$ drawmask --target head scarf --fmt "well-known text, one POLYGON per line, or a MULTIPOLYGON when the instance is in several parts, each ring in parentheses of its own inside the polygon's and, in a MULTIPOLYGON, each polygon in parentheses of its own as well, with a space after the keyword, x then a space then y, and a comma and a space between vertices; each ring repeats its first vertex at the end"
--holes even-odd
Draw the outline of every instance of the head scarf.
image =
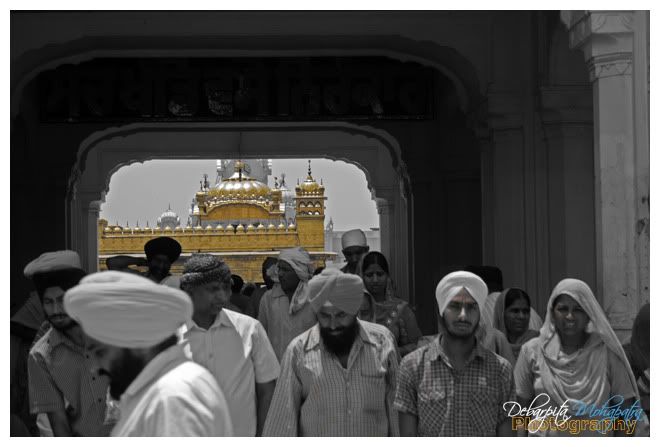
POLYGON ((603 311, 588 285, 582 281, 575 279, 564 279, 556 285, 548 302, 545 321, 540 331, 541 353, 539 372, 545 392, 556 402, 562 403, 568 400, 570 409, 575 412, 575 404, 579 401, 589 404, 597 404, 602 403, 609 398, 607 370, 608 349, 621 360, 626 367, 632 387, 637 394, 636 382, 620 342, 611 327, 603 311), (561 295, 567 295, 574 299, 587 314, 590 320, 587 330, 591 335, 585 346, 572 355, 561 354, 561 344, 552 316, 555 300, 561 295))
POLYGON ((193 254, 190 258, 184 265, 183 273, 180 279, 180 286, 183 290, 197 287, 213 281, 217 281, 223 284, 231 280, 231 273, 227 264, 215 256, 210 254, 193 254))
POLYGON ((81 325, 85 333, 99 341, 112 346, 132 349, 153 347, 173 335, 192 315, 193 308, 191 300, 185 292, 169 287, 156 284, 142 276, 116 271, 105 271, 89 275, 82 280, 81 284, 67 291, 64 297, 64 306, 67 314, 81 325))
POLYGON ((363 231, 359 229, 353 229, 343 233, 341 239, 342 245, 342 249, 344 249, 355 246, 364 247, 366 248, 368 246, 366 237, 363 231))
POLYGON ((147 259, 151 259, 154 255, 162 254, 166 255, 171 263, 174 263, 180 256, 182 249, 180 244, 173 238, 163 236, 152 239, 145 244, 144 249, 147 259))
POLYGON ((301 247, 293 247, 295 248, 281 249, 278 260, 283 261, 290 265, 297 275, 300 281, 294 293, 290 303, 289 312, 291 314, 295 313, 303 307, 310 300, 308 283, 314 272, 314 268, 309 253, 301 247))
POLYGON ((35 274, 41 274, 64 270, 82 270, 81 264, 79 256, 76 252, 69 250, 61 250, 63 251, 48 252, 44 253, 26 265, 24 269, 24 274, 27 279, 32 279, 35 274))
POLYGON ((356 275, 344 273, 336 269, 326 268, 319 274, 313 277, 309 282, 309 292, 311 301, 311 305, 314 311, 318 312, 324 304, 329 303, 335 306, 350 315, 357 315, 361 306, 365 291, 362 279, 356 275))
MULTIPOLYGON (((480 277, 472 273, 464 271, 455 271, 445 276, 438 284, 436 290, 436 297, 439 313, 439 329, 441 333, 447 332, 444 323, 443 314, 449 302, 460 292, 465 289, 470 296, 477 302, 481 314, 488 292, 486 285, 480 277)), ((486 327, 483 318, 480 317, 479 326, 476 335, 477 339, 481 341, 486 334, 486 327)))
MULTIPOLYGON (((500 331, 506 336, 507 332, 506 325, 504 319, 506 307, 506 298, 509 292, 516 289, 508 288, 499 294, 496 300, 494 308, 493 329, 500 331)), ((527 300, 530 307, 530 318, 527 329, 514 343, 508 342, 515 358, 517 358, 521 349, 522 345, 531 339, 538 336, 538 331, 531 329, 533 307, 531 307, 531 300, 527 300)))

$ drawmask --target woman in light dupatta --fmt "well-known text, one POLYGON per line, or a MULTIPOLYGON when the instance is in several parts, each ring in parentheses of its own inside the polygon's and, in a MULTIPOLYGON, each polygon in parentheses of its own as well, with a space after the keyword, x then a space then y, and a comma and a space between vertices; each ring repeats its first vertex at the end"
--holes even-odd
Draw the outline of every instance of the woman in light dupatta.
POLYGON ((524 290, 517 288, 510 288, 505 290, 497 297, 494 309, 494 316, 493 327, 503 333, 506 337, 508 341, 515 359, 517 360, 520 350, 523 344, 539 335, 539 331, 534 330, 529 328, 530 318, 531 301, 528 295, 524 290))
MULTIPOLYGON (((635 379, 623 349, 601 308, 588 285, 578 279, 564 279, 554 288, 548 303, 546 317, 538 338, 534 338, 522 346, 514 372, 519 405, 528 407, 535 398, 534 407, 559 407, 565 403, 568 407, 567 414, 572 420, 597 419, 599 417, 581 413, 585 405, 599 408, 606 404, 613 405, 622 401, 620 408, 624 410, 631 407, 634 402, 639 399, 635 379)), ((529 431, 528 435, 543 436, 586 436, 625 435, 623 431, 608 431, 604 433, 588 429, 572 435, 569 430, 546 430, 529 431)), ((646 416, 641 412, 642 420, 637 421, 635 434, 646 434, 648 426, 646 416)))

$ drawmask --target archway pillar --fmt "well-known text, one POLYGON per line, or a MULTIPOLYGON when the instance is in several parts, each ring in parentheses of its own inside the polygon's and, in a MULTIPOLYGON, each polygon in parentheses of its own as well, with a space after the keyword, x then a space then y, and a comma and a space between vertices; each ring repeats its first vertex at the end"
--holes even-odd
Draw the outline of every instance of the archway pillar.
POLYGON ((648 95, 648 11, 562 11, 561 18, 568 29, 571 48, 582 48, 589 70, 593 89, 596 247, 596 291, 611 323, 620 336, 624 336, 630 331, 636 312, 649 298, 649 180, 648 95))

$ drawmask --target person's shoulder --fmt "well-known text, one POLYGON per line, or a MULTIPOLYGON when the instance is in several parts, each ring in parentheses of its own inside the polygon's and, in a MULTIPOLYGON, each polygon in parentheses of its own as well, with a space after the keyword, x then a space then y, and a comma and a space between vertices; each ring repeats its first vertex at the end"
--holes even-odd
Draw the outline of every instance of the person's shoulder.
POLYGON ((260 327, 262 327, 261 323, 256 319, 250 316, 230 309, 224 308, 223 311, 226 315, 226 316, 237 331, 242 335, 249 335, 259 330, 260 327))
POLYGON ((438 336, 437 336, 429 343, 425 344, 404 356, 400 363, 402 368, 416 369, 422 366, 426 360, 434 360, 429 357, 436 355, 437 351, 438 336))
POLYGON ((361 320, 359 320, 359 323, 362 327, 369 338, 371 340, 377 345, 381 347, 390 348, 395 348, 393 341, 393 336, 390 330, 386 327, 380 324, 361 320))
POLYGON ((275 299, 285 295, 284 292, 279 284, 280 283, 275 283, 271 289, 265 291, 262 297, 262 300, 266 300, 267 301, 270 299, 275 299))
POLYGON ((158 395, 164 397, 179 396, 183 396, 187 395, 189 390, 204 392, 211 390, 214 391, 219 388, 217 382, 209 371, 202 366, 190 360, 186 360, 173 368, 155 381, 155 385, 158 395))

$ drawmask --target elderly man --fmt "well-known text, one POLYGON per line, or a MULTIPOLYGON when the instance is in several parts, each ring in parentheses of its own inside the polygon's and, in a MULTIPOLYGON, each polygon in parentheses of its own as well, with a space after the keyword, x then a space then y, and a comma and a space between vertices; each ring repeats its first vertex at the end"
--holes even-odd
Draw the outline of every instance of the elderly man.
POLYGON ((122 272, 106 271, 90 275, 66 293, 64 300, 65 309, 82 327, 89 338, 88 347, 95 357, 100 372, 110 377, 110 396, 120 400, 120 418, 112 432, 112 436, 232 436, 232 426, 224 395, 211 373, 190 359, 185 352, 186 344, 177 344, 176 330, 192 317, 193 308, 189 297, 183 291, 156 284, 140 276, 122 272))
POLYGON ((359 229, 354 229, 345 232, 342 236, 342 252, 344 255, 347 263, 341 270, 345 273, 360 274, 359 269, 360 260, 369 250, 366 237, 363 231, 359 229))
POLYGON ((108 258, 106 264, 109 270, 117 270, 141 274, 141 272, 130 268, 131 265, 142 266, 147 266, 148 270, 143 275, 149 279, 157 283, 170 286, 175 288, 179 288, 179 277, 170 274, 171 265, 179 258, 182 250, 181 245, 175 239, 163 236, 152 239, 145 244, 144 248, 146 259, 140 257, 126 256, 121 255, 108 258))
POLYGON ((406 356, 401 362, 394 405, 398 412, 401 436, 499 436, 512 434, 511 425, 503 406, 505 402, 515 400, 512 366, 508 361, 482 346, 480 341, 485 333, 485 326, 480 317, 480 306, 487 294, 486 284, 477 276, 468 272, 458 271, 445 276, 437 286, 436 297, 440 314, 440 334, 436 339, 406 356))
POLYGON ((34 414, 46 414, 50 427, 45 430, 56 436, 107 436, 113 426, 104 424, 106 416, 106 396, 108 388, 108 379, 91 372, 94 364, 86 347, 86 338, 80 326, 68 315, 63 306, 63 298, 66 291, 76 285, 84 275, 78 254, 72 251, 61 251, 44 253, 25 267, 24 273, 35 285, 45 317, 51 326, 30 350, 27 362, 30 411, 34 414))
POLYGON ((227 399, 235 436, 253 436, 261 434, 275 386, 275 382, 280 372, 279 365, 265 331, 260 323, 253 318, 224 308, 230 299, 232 275, 227 265, 211 254, 195 254, 184 264, 184 272, 181 278, 181 287, 191 297, 194 309, 192 319, 186 326, 184 338, 189 342, 194 360, 209 370, 217 380, 227 399))
POLYGON ((333 269, 326 269, 310 281, 311 304, 319 321, 316 325, 294 339, 285 352, 282 368, 264 430, 265 436, 398 436, 397 414, 392 407, 398 366, 398 354, 392 334, 383 326, 359 320, 356 316, 363 301, 364 287, 360 277, 333 269))
POLYGON ((265 329, 278 360, 281 360, 283 354, 291 340, 315 324, 316 318, 309 304, 308 282, 312 276, 314 269, 309 253, 301 247, 280 250, 277 266, 278 278, 279 282, 274 285, 272 289, 265 293, 262 298, 258 315, 259 320, 265 329))

